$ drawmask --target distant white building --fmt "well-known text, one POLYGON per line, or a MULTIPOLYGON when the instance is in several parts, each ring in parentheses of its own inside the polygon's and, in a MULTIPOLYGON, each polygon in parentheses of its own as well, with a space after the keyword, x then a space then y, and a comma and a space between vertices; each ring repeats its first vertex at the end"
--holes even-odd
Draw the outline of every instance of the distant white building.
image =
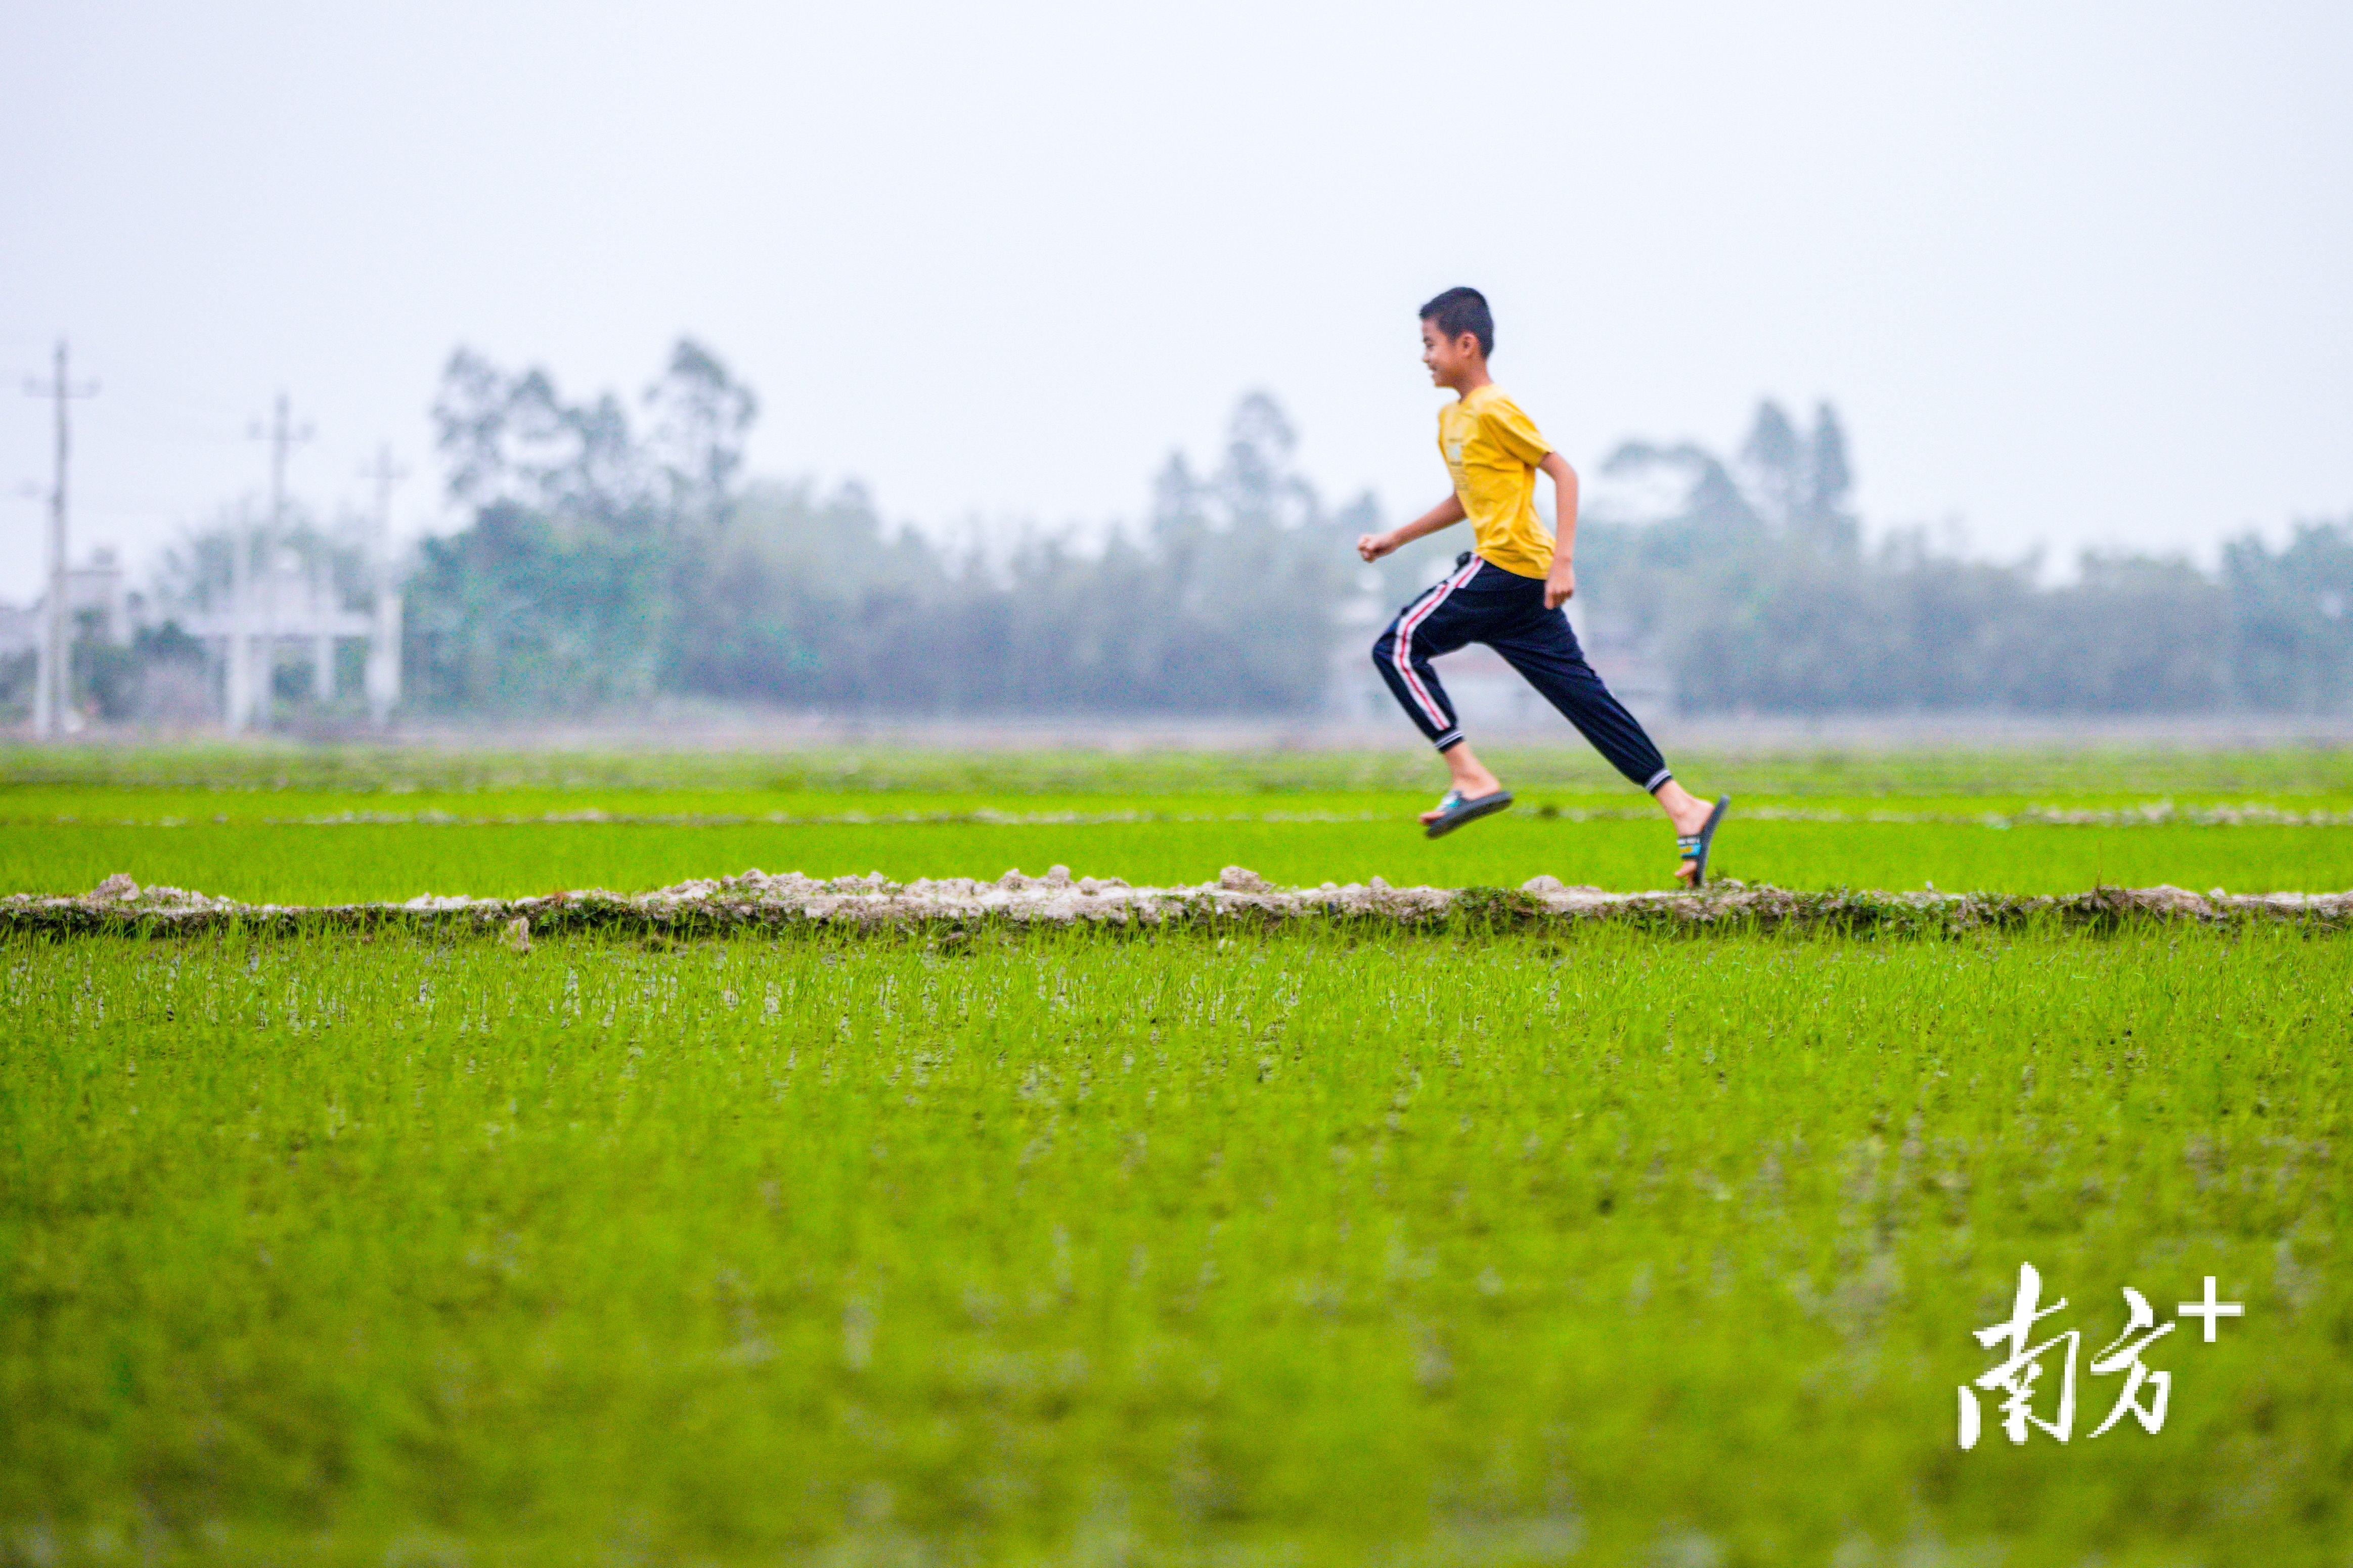
POLYGON ((205 643, 211 665, 219 670, 223 725, 234 734, 267 720, 274 672, 286 654, 309 654, 314 696, 323 702, 336 696, 337 644, 356 640, 364 646, 364 690, 375 722, 383 723, 400 699, 401 595, 388 574, 373 608, 355 608, 343 602, 334 584, 290 551, 277 552, 247 579, 241 599, 232 597, 220 607, 176 616, 180 628, 205 643))
MULTIPOLYGON (((389 572, 372 608, 354 608, 290 551, 279 554, 249 579, 242 601, 167 617, 206 646, 208 680, 226 727, 235 733, 266 720, 273 673, 288 655, 309 655, 314 692, 322 701, 334 697, 338 644, 356 640, 365 648, 363 687, 374 719, 383 724, 400 698, 401 595, 389 572)), ((114 647, 129 646, 138 632, 159 623, 143 595, 128 590, 126 574, 112 551, 101 548, 65 574, 69 645, 90 637, 114 647)), ((46 595, 27 607, 0 606, 0 658, 40 650, 48 619, 46 595)), ((85 716, 70 710, 61 717, 69 731, 79 729, 85 716)))
POLYGON ((127 592, 127 576, 111 548, 94 548, 85 566, 69 568, 66 574, 66 598, 74 641, 86 635, 110 646, 128 646, 133 638, 134 624, 143 608, 142 596, 127 592))
MULTIPOLYGON (((142 605, 142 596, 126 592, 126 575, 111 549, 95 549, 85 565, 69 568, 66 574, 66 602, 69 616, 78 623, 85 616, 94 616, 97 639, 113 646, 127 646, 132 639, 142 605)), ((0 658, 39 650, 47 620, 47 595, 25 607, 0 606, 0 658)), ((77 640, 85 634, 79 623, 69 629, 69 640, 77 640)))

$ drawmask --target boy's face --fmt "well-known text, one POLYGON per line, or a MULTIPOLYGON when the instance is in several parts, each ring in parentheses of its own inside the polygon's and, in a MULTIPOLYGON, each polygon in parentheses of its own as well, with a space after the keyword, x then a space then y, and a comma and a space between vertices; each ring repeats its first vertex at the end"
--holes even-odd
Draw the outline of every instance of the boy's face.
POLYGON ((1476 335, 1469 332, 1462 333, 1451 340, 1444 336, 1434 321, 1424 318, 1420 323, 1424 363, 1429 368, 1433 384, 1458 389, 1466 374, 1478 363, 1481 356, 1476 335))

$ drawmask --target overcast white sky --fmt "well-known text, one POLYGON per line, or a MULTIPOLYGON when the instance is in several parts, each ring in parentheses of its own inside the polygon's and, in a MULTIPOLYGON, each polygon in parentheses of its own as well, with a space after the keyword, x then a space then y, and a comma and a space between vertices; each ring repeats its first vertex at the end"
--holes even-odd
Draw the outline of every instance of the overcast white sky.
POLYGON ((2123 544, 2208 552, 2221 534, 2353 507, 2353 8, 2328 4, 1416 5, 760 4, 41 5, 7 0, 0 30, 0 597, 35 593, 49 448, 48 408, 14 391, 62 331, 102 395, 76 407, 76 548, 110 542, 142 562, 183 525, 263 481, 265 454, 244 433, 282 387, 319 434, 293 465, 296 492, 325 507, 360 496, 359 463, 383 441, 417 470, 397 503, 405 530, 442 525, 425 408, 453 346, 547 367, 568 392, 641 388, 681 331, 701 337, 762 395, 754 469, 864 480, 892 520, 1133 517, 1172 447, 1209 454, 1238 395, 1262 386, 1291 410, 1307 468, 1336 498, 1369 487, 1398 519, 1443 494, 1412 312, 1436 289, 1473 282, 1498 310, 1497 376, 1581 467, 1631 435, 1736 445, 1757 396, 1840 406, 1873 522, 1963 521, 1978 552, 2123 544))

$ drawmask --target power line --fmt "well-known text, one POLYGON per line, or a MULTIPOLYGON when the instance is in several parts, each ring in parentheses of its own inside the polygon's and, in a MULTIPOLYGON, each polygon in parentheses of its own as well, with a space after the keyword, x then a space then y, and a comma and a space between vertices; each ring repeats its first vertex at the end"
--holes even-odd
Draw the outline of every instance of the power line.
POLYGON ((55 476, 50 498, 49 579, 46 621, 37 660, 35 723, 36 734, 49 739, 61 731, 69 700, 67 635, 68 468, 70 447, 69 408, 71 400, 97 395, 97 383, 77 385, 69 377, 69 346, 61 338, 56 344, 52 377, 47 386, 28 377, 24 387, 27 395, 54 400, 56 423, 55 476))

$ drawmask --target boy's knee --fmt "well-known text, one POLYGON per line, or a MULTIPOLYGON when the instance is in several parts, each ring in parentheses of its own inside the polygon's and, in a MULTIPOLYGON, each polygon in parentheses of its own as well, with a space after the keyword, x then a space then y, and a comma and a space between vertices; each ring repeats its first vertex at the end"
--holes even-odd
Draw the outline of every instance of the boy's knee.
POLYGON ((1386 667, 1392 662, 1396 645, 1396 629, 1393 625, 1377 638, 1370 650, 1370 658, 1377 667, 1386 667))

